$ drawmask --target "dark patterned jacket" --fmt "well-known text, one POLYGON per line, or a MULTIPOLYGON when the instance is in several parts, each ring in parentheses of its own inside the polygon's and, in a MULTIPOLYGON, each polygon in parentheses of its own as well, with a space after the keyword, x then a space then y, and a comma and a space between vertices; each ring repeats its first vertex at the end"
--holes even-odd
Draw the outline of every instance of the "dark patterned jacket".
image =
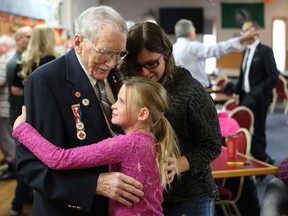
POLYGON ((174 77, 174 81, 171 87, 167 88, 172 97, 171 103, 172 111, 166 115, 178 137, 181 153, 188 159, 190 166, 190 170, 182 174, 180 179, 174 179, 171 190, 167 193, 164 194, 164 207, 169 204, 205 196, 208 196, 215 199, 219 199, 219 193, 211 173, 210 163, 217 158, 221 151, 221 136, 217 113, 213 100, 210 96, 198 81, 191 77, 191 74, 185 68, 177 67, 174 77))

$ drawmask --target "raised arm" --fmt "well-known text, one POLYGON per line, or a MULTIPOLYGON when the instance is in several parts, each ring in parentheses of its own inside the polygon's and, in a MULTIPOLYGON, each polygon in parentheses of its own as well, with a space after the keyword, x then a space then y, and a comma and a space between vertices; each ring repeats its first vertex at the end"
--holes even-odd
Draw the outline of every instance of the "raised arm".
POLYGON ((13 133, 13 137, 15 138, 26 147, 38 158, 46 165, 51 169, 62 170, 76 169, 87 168, 104 165, 111 164, 119 163, 125 158, 121 156, 126 154, 131 146, 126 144, 130 141, 126 139, 124 135, 113 138, 109 138, 98 143, 86 146, 79 147, 68 149, 64 149, 54 145, 50 142, 41 136, 30 124, 24 122, 14 129, 13 133), (125 138, 125 142, 122 140, 125 138), (125 152, 125 154, 121 153, 125 152))

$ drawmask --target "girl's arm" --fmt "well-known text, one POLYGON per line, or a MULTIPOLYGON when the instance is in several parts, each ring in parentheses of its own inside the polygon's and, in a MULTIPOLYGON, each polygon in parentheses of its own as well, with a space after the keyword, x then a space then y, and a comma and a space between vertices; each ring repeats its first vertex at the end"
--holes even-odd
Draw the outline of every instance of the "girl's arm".
POLYGON ((100 142, 86 146, 78 147, 70 149, 63 149, 54 145, 40 135, 29 123, 23 122, 19 126, 15 128, 12 135, 15 138, 26 147, 38 158, 51 169, 64 170, 86 168, 105 165, 110 164, 119 163, 125 159, 125 154, 127 157, 127 152, 130 151, 133 145, 129 144, 129 140, 126 135, 121 135, 113 138, 109 138, 100 142))

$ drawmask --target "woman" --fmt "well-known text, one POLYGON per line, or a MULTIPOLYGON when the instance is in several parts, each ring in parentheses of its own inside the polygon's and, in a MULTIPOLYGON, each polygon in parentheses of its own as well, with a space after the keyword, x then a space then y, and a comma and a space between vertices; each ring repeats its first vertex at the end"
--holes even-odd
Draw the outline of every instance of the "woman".
POLYGON ((30 41, 29 42, 27 49, 22 55, 20 63, 22 68, 20 74, 23 80, 24 85, 29 76, 31 72, 35 70, 38 67, 56 58, 55 47, 55 33, 53 28, 48 26, 44 24, 39 24, 33 29, 30 41))
POLYGON ((216 109, 213 100, 199 82, 192 78, 188 70, 176 66, 172 54, 172 43, 165 33, 158 25, 151 22, 143 22, 136 24, 129 29, 127 40, 126 48, 129 53, 120 66, 120 74, 124 77, 129 75, 138 76, 144 76, 158 82, 163 85, 172 97, 171 104, 171 109, 166 115, 177 135, 182 156, 177 159, 177 164, 179 172, 181 172, 181 179, 176 179, 172 182, 170 191, 164 193, 163 211, 165 216, 190 215, 214 215, 215 209, 215 200, 219 199, 219 193, 211 173, 210 163, 221 153, 221 136, 216 109))
POLYGON ((56 146, 43 138, 34 128, 27 123, 20 124, 25 118, 25 112, 15 121, 13 135, 34 154, 50 168, 60 170, 88 168, 103 165, 110 164, 110 171, 121 172, 130 176, 136 179, 142 183, 144 187, 144 195, 139 203, 129 208, 116 201, 110 200, 109 209, 109 215, 129 216, 140 215, 146 216, 155 215, 163 216, 162 211, 161 204, 163 200, 162 194, 163 190, 169 182, 169 178, 166 169, 165 157, 171 156, 175 159, 179 155, 174 132, 170 124, 163 114, 168 108, 168 97, 164 88, 156 82, 140 77, 135 77, 126 81, 120 90, 117 102, 112 105, 113 112, 112 117, 112 123, 121 126, 125 133, 125 135, 116 136, 91 145, 68 149, 64 149, 56 146), (153 93, 158 92, 157 97, 153 93), (153 96, 154 100, 150 100, 153 96))

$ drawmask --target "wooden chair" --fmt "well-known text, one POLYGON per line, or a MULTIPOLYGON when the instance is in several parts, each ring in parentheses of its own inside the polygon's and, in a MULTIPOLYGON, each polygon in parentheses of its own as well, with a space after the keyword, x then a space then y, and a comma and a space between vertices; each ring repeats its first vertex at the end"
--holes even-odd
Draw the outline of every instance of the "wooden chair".
POLYGON ((234 118, 238 123, 241 129, 242 128, 246 128, 252 135, 253 131, 254 119, 254 115, 250 108, 243 106, 239 106, 229 112, 229 117, 234 118))
POLYGON ((214 84, 214 85, 221 88, 225 86, 229 81, 229 79, 227 75, 220 75, 215 79, 214 84))
POLYGON ((222 109, 225 110, 229 110, 230 111, 234 109, 239 106, 239 105, 235 103, 235 99, 233 98, 230 99, 224 103, 222 109))
MULTIPOLYGON (((244 181, 244 177, 239 177, 241 178, 232 178, 233 184, 236 187, 234 195, 227 185, 228 184, 230 179, 221 179, 221 185, 217 185, 220 193, 220 200, 216 201, 216 205, 220 206, 225 216, 233 215, 240 216, 241 216, 241 214, 237 205, 237 203, 240 198, 242 192, 244 181)), ((248 155, 250 154, 251 144, 251 135, 249 131, 245 128, 240 128, 237 132, 237 146, 238 152, 242 153, 243 154, 248 155)))
POLYGON ((284 114, 287 115, 288 111, 288 87, 286 78, 280 74, 279 77, 277 84, 277 85, 273 90, 273 98, 272 102, 270 106, 270 112, 273 113, 275 109, 277 102, 282 101, 282 106, 284 109, 284 114))

